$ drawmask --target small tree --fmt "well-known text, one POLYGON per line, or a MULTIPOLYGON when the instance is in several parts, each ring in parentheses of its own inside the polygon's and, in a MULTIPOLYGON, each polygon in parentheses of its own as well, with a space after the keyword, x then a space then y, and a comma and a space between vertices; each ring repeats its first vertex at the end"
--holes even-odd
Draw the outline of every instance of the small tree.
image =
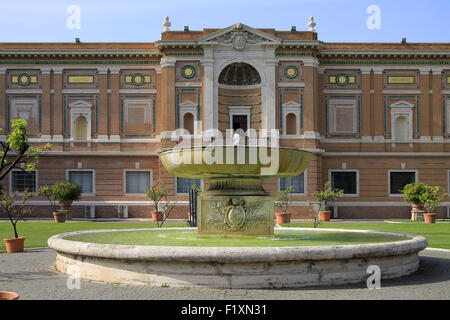
POLYGON ((44 196, 47 198, 51 205, 53 209, 53 212, 57 212, 58 211, 56 205, 55 200, 53 196, 51 187, 47 186, 43 186, 39 188, 38 193, 39 196, 44 196))
POLYGON ((27 204, 28 200, 33 196, 25 190, 20 203, 16 204, 18 193, 16 192, 11 195, 4 191, 0 189, 0 205, 3 210, 8 216, 11 223, 13 227, 14 232, 14 236, 17 240, 19 237, 17 230, 17 223, 21 220, 25 220, 25 217, 31 214, 33 210, 27 204))
POLYGON ((54 200, 61 201, 68 200, 77 201, 81 199, 81 195, 82 191, 81 187, 78 184, 66 181, 64 181, 56 184, 51 187, 51 196, 54 200))
POLYGON ((405 202, 413 204, 417 206, 422 209, 424 208, 424 204, 422 200, 422 195, 428 191, 428 186, 425 184, 421 182, 415 182, 417 183, 413 183, 405 185, 403 189, 399 191, 403 194, 404 200, 405 202))
MULTIPOLYGON (((6 141, 0 141, 1 148, 0 155, 0 181, 2 181, 12 169, 18 169, 27 172, 34 170, 38 162, 40 152, 48 151, 50 148, 50 144, 46 144, 43 148, 35 148, 30 146, 28 140, 28 136, 27 121, 20 119, 11 120, 11 125, 12 131, 7 136, 6 141)), ((0 133, 2 133, 3 129, 0 129, 0 133)))
POLYGON ((146 194, 151 200, 153 202, 156 214, 159 212, 163 212, 163 220, 161 221, 156 220, 158 228, 161 228, 171 213, 174 207, 171 205, 167 195, 168 191, 162 182, 159 181, 153 185, 148 189, 146 190, 146 194))
POLYGON ((430 186, 426 185, 426 191, 420 195, 420 200, 426 213, 433 213, 438 205, 440 205, 441 202, 443 198, 447 195, 446 193, 442 193, 440 192, 440 188, 437 186, 430 186))
POLYGON ((288 208, 291 203, 290 201, 292 198, 292 194, 296 190, 291 186, 287 188, 282 190, 277 191, 275 198, 275 205, 278 207, 282 208, 283 213, 287 213, 288 208))
POLYGON ((163 214, 163 219, 161 222, 157 221, 157 224, 158 228, 162 228, 163 225, 167 219, 168 219, 174 208, 174 206, 172 206, 168 198, 167 193, 165 193, 162 202, 162 206, 161 206, 163 214))
POLYGON ((335 200, 342 197, 344 193, 344 191, 340 189, 331 189, 331 184, 328 180, 324 185, 324 189, 313 193, 314 200, 308 200, 309 205, 312 206, 313 218, 314 228, 316 228, 319 222, 318 216, 320 211, 326 211, 326 208, 329 201, 335 200))
POLYGON ((160 212, 159 209, 160 209, 160 205, 159 205, 162 200, 166 195, 167 191, 164 187, 163 182, 162 184, 159 180, 157 183, 153 184, 150 188, 145 191, 148 198, 150 198, 154 205, 155 209, 156 212, 160 212))

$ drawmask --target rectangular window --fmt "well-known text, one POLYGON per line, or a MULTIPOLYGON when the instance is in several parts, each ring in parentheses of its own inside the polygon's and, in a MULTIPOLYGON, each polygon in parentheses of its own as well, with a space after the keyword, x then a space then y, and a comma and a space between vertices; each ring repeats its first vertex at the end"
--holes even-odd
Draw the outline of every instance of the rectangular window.
POLYGON ((178 177, 176 178, 177 192, 178 194, 187 193, 189 193, 189 191, 192 187, 195 184, 199 189, 201 185, 201 180, 199 179, 179 178, 178 177))
POLYGON ((389 185, 390 189, 389 188, 389 193, 393 195, 399 195, 403 194, 399 191, 403 189, 405 185, 416 182, 416 172, 414 171, 391 171, 389 174, 390 181, 389 185))
POLYGON ((305 193, 305 177, 303 172, 302 174, 301 174, 297 176, 284 178, 280 178, 280 190, 288 189, 291 185, 294 189, 294 193, 298 193, 301 194, 305 193))
POLYGON ((94 194, 94 190, 93 171, 69 171, 68 174, 68 180, 71 182, 76 184, 80 186, 82 190, 82 193, 87 194, 94 194))
POLYGON ((17 192, 22 193, 26 190, 29 192, 36 192, 37 187, 36 186, 37 179, 36 178, 36 171, 29 172, 17 171, 12 171, 11 174, 11 186, 12 192, 17 192))
POLYGON ((358 175, 356 171, 333 171, 330 176, 331 182, 331 187, 344 190, 345 195, 358 195, 358 175))
POLYGON ((127 171, 126 174, 126 183, 125 189, 126 187, 125 193, 130 194, 141 194, 145 193, 146 190, 150 188, 151 182, 151 172, 149 171, 127 171))

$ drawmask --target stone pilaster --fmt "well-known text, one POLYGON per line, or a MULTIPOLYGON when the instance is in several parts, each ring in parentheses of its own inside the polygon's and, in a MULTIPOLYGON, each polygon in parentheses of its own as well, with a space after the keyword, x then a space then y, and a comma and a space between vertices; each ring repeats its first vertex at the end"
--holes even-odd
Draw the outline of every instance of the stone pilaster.
MULTIPOLYGON (((379 138, 384 137, 384 120, 383 97, 383 75, 382 70, 374 70, 374 89, 373 106, 374 106, 372 123, 374 126, 374 136, 379 138)), ((389 112, 389 110, 386 111, 389 112)))
MULTIPOLYGON (((6 122, 7 120, 6 116, 7 114, 7 103, 5 91, 6 89, 6 68, 1 68, 0 71, 0 128, 6 130, 7 126, 6 122)), ((1 132, 3 133, 0 133, 0 136, 5 134, 5 132, 1 132)))
POLYGON ((430 72, 429 68, 420 70, 420 88, 421 92, 420 97, 420 136, 424 138, 430 138, 431 136, 430 119, 431 121, 430 106, 430 72))
POLYGON ((364 70, 361 75, 361 87, 362 91, 361 102, 361 136, 371 136, 372 129, 371 126, 371 97, 370 90, 371 92, 370 83, 371 72, 364 70))
POLYGON ((120 141, 120 134, 121 136, 120 127, 120 68, 110 68, 110 112, 109 116, 110 126, 110 133, 109 131, 111 141, 120 141))
POLYGON ((45 139, 51 139, 51 104, 52 103, 51 98, 52 94, 51 93, 51 68, 41 68, 42 76, 42 89, 41 112, 41 137, 45 139))
POLYGON ((52 103, 52 122, 51 129, 52 127, 51 133, 54 140, 62 141, 64 133, 63 132, 63 122, 67 120, 63 118, 63 107, 64 109, 62 92, 63 80, 62 76, 63 68, 53 68, 53 75, 52 84, 53 88, 52 103))
POLYGON ((218 129, 218 118, 217 105, 214 99, 214 92, 215 88, 214 83, 214 73, 213 54, 213 50, 210 48, 204 48, 204 56, 205 60, 203 62, 203 96, 204 124, 203 124, 205 129, 212 129, 215 125, 218 129))
POLYGON ((443 121, 442 98, 442 70, 433 70, 432 75, 432 95, 431 99, 432 111, 432 117, 431 132, 433 139, 437 139, 442 138, 443 134, 443 121))
POLYGON ((97 122, 98 128, 97 127, 98 140, 103 141, 108 140, 108 68, 99 68, 99 85, 98 108, 98 124, 97 122))

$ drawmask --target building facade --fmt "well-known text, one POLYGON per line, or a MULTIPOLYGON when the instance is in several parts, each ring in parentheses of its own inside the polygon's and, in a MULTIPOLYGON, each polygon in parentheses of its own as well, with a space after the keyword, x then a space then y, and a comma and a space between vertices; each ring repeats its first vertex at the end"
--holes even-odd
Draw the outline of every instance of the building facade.
MULTIPOLYGON (((309 218, 311 214, 306 200, 328 180, 345 191, 344 197, 330 204, 335 218, 352 219, 409 218, 409 209, 398 190, 408 182, 419 181, 440 186, 448 193, 450 169, 450 43, 323 43, 312 27, 309 31, 257 29, 239 23, 224 29, 205 29, 201 31, 163 31, 160 40, 152 43, 0 43, 0 127, 8 131, 10 120, 20 118, 27 120, 33 145, 52 144, 51 151, 42 155, 37 169, 29 174, 14 170, 2 183, 9 191, 35 190, 40 186, 66 180, 81 184, 83 191, 82 201, 74 203, 73 217, 115 218, 120 216, 150 218, 151 206, 143 191, 158 180, 167 186, 176 207, 173 218, 185 218, 188 210, 187 192, 192 184, 203 182, 170 176, 160 163, 157 150, 175 145, 167 133, 182 127, 191 133, 200 122, 202 129, 280 129, 280 146, 308 149, 314 153, 310 166, 302 176, 285 179, 267 179, 265 188, 272 192, 290 185, 295 187, 293 218, 309 218)), ((34 197, 35 216, 51 218, 51 210, 44 198, 34 197)), ((447 196, 439 209, 440 218, 447 217, 450 200, 447 196)))

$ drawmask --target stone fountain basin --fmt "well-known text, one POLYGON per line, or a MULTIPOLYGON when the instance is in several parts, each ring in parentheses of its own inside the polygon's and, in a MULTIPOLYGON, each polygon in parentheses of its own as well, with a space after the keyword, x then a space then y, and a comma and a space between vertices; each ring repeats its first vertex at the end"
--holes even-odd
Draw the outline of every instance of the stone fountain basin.
MULTIPOLYGON (((325 232, 332 231, 373 233, 405 236, 409 240, 370 244, 326 246, 268 247, 195 247, 120 245, 98 244, 67 240, 63 238, 73 235, 91 233, 131 231, 142 231, 146 229, 126 230, 96 230, 67 233, 53 236, 48 241, 49 247, 57 251, 56 269, 65 274, 91 280, 120 284, 184 287, 241 288, 293 288, 323 285, 336 285, 363 282, 368 278, 367 268, 372 265, 380 266, 382 279, 389 279, 404 276, 415 272, 419 265, 418 253, 427 247, 427 239, 416 235, 376 231, 331 229, 289 228, 289 230, 304 230, 325 232)), ((169 228, 165 229, 147 229, 150 232, 179 229, 183 231, 187 228, 169 228)))
POLYGON ((196 147, 168 149, 160 152, 159 155, 162 163, 169 173, 175 176, 185 178, 198 178, 202 179, 220 177, 252 177, 269 178, 295 176, 300 174, 306 170, 313 154, 307 150, 279 147, 236 146, 217 146, 215 147, 196 147), (268 163, 265 158, 266 152, 269 157, 278 153, 278 163, 274 166, 274 170, 263 170, 271 168, 272 162, 268 163), (205 162, 205 153, 211 154, 221 161, 216 161, 212 163, 205 162), (220 149, 222 150, 222 157, 212 153, 213 148, 217 148, 214 152, 220 149), (245 156, 244 163, 240 163, 238 157, 239 152, 245 156), (255 161, 251 161, 250 154, 256 155, 255 161), (188 161, 181 162, 177 159, 188 159, 188 161), (261 149, 263 149, 263 157, 260 156, 261 149))

